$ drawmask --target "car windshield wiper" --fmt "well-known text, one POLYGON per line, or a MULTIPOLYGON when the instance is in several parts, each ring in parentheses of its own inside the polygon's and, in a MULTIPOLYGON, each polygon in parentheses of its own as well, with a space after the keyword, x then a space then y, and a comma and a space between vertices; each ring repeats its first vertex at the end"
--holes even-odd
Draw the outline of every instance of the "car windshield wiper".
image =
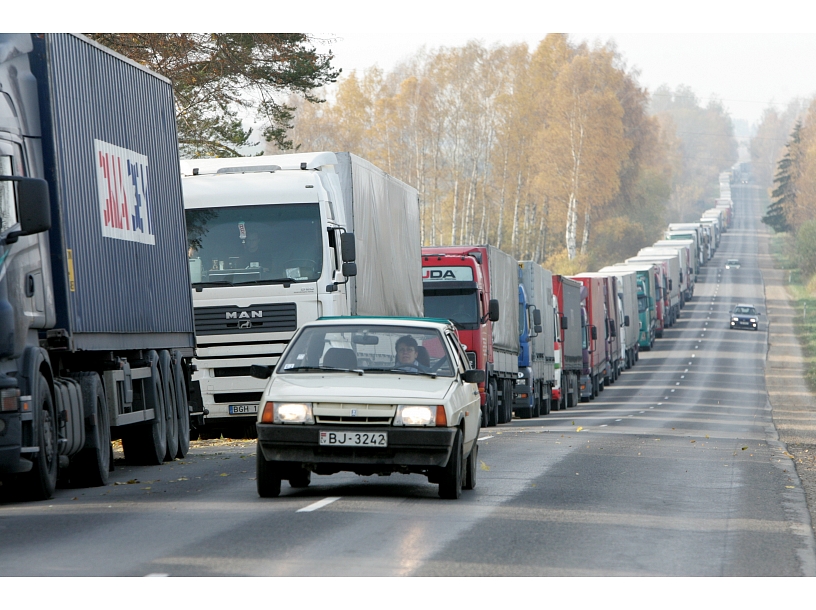
POLYGON ((365 372, 388 372, 408 374, 417 375, 422 375, 429 376, 433 378, 437 378, 438 374, 434 372, 415 371, 409 371, 403 368, 390 367, 392 368, 367 368, 365 372))
POLYGON ((313 371, 351 372, 363 376, 364 374, 364 369, 354 369, 334 367, 318 366, 299 366, 297 367, 287 368, 282 370, 282 372, 305 371, 313 371))
POLYGON ((233 286, 233 282, 228 281, 224 280, 219 281, 203 282, 193 283, 192 287, 197 290, 200 290, 207 287, 222 286, 226 285, 233 286))

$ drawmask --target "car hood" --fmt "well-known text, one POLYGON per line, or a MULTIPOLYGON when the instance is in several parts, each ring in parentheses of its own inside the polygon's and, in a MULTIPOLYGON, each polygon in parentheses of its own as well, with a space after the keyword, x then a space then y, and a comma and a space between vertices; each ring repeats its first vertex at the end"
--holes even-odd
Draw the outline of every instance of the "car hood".
POLYGON ((300 373, 273 376, 264 393, 263 401, 346 402, 365 402, 371 404, 387 404, 402 403, 408 400, 442 402, 457 382, 456 378, 401 375, 368 373, 362 376, 351 373, 300 373))

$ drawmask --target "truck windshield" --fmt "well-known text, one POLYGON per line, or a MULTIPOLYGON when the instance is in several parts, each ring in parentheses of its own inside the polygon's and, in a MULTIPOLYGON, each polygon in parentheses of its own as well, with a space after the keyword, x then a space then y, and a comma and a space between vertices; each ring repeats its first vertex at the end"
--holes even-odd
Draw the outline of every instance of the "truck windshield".
POLYGON ((441 333, 435 329, 404 326, 391 326, 355 323, 338 325, 307 327, 292 343, 276 370, 276 374, 292 374, 327 371, 387 374, 408 374, 452 377, 455 372, 441 333))
POLYGON ((243 206, 186 210, 188 253, 192 285, 220 284, 231 285, 269 283, 314 282, 321 276, 323 254, 321 225, 318 203, 243 206))
POLYGON ((447 319, 452 321, 460 330, 477 330, 480 324, 477 293, 474 289, 446 289, 436 288, 432 289, 424 288, 424 308, 426 317, 447 319))
POLYGON ((638 295, 638 313, 644 313, 648 308, 648 297, 645 295, 638 295))

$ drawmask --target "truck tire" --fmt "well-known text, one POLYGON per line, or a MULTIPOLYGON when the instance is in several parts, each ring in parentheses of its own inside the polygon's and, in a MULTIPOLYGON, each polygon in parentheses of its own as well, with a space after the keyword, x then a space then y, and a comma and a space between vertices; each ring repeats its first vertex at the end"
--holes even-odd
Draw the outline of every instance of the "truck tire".
POLYGON ((85 447, 70 460, 70 477, 72 485, 80 487, 98 487, 107 485, 111 462, 111 447, 109 417, 102 381, 96 372, 79 373, 75 378, 79 380, 80 384, 85 415, 85 447))
POLYGON ((264 457, 259 443, 256 443, 256 484, 258 495, 263 498, 272 498, 280 496, 282 476, 280 466, 274 462, 267 461, 264 457))
POLYGON ((143 400, 145 409, 154 409, 154 419, 149 423, 142 425, 135 425, 132 430, 127 430, 122 439, 125 456, 129 463, 149 465, 159 465, 163 462, 166 452, 167 443, 166 434, 165 406, 159 369, 159 359, 157 353, 151 349, 146 356, 151 365, 151 377, 142 380, 143 400))
POLYGON ((487 426, 492 427, 496 426, 498 422, 498 400, 497 385, 495 379, 490 379, 488 386, 489 389, 487 398, 488 418, 487 426))
POLYGON ((175 391, 178 425, 178 449, 175 457, 180 458, 184 458, 187 454, 189 450, 190 440, 190 419, 187 392, 187 386, 182 363, 182 357, 180 352, 176 350, 171 354, 173 366, 172 368, 175 391))
POLYGON ((166 449, 164 461, 173 461, 178 451, 179 441, 179 432, 178 427, 179 423, 178 412, 176 401, 176 391, 172 373, 172 365, 170 353, 166 350, 159 351, 159 369, 165 408, 166 434, 166 449))
POLYGON ((32 469, 20 477, 22 491, 25 497, 31 500, 46 500, 52 497, 57 481, 59 459, 57 440, 57 422, 54 404, 49 385, 45 378, 41 375, 37 375, 32 400, 35 416, 35 429, 37 445, 40 449, 32 460, 32 469))
POLYGON ((552 410, 552 396, 551 387, 548 385, 542 385, 542 392, 540 397, 541 403, 541 414, 545 416, 550 414, 552 410))
POLYGON ((478 446, 477 441, 475 441, 472 449, 466 460, 465 475, 465 479, 463 485, 463 490, 473 490, 476 485, 476 477, 479 466, 478 457, 478 446))
POLYGON ((443 467, 439 477, 439 496, 444 499, 458 499, 461 495, 464 480, 465 471, 464 467, 465 465, 462 454, 463 450, 462 430, 457 429, 454 440, 451 452, 447 465, 443 467))
POLYGON ((497 384, 497 391, 500 390, 501 396, 497 398, 497 416, 496 420, 497 424, 503 424, 507 422, 506 415, 506 385, 505 380, 501 379, 497 384))

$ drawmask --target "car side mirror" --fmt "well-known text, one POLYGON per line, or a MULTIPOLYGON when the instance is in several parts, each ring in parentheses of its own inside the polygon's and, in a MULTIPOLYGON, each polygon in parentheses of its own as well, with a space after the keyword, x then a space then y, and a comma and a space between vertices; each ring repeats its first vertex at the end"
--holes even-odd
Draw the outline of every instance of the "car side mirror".
MULTIPOLYGON (((356 260, 356 252, 355 237, 353 233, 341 233, 341 258, 344 263, 352 262, 356 260)), ((344 275, 347 275, 344 270, 344 275)))
POLYGON ((624 326, 626 327, 630 326, 630 319, 628 315, 625 315, 624 318, 624 326))
POLYGON ((499 301, 496 299, 492 299, 489 301, 488 314, 488 319, 492 322, 498 321, 500 314, 499 301))
POLYGON ((273 371, 274 367, 263 365, 250 365, 250 375, 255 378, 262 379, 268 379, 271 375, 273 371))
POLYGON ((485 381, 485 371, 480 369, 471 369, 464 372, 462 376, 463 381, 467 383, 481 383, 485 381))

